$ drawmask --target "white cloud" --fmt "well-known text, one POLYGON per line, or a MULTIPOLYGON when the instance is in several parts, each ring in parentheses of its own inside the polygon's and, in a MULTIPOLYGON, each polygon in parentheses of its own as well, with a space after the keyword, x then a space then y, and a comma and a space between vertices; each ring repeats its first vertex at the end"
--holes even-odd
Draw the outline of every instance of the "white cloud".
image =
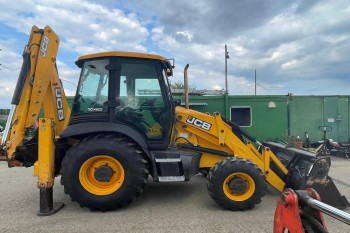
POLYGON ((139 45, 148 38, 148 31, 137 18, 135 14, 126 14, 122 11, 118 9, 109 9, 98 4, 83 0, 67 0, 56 2, 40 0, 34 1, 19 0, 14 4, 1 4, 2 6, 0 17, 0 21, 22 32, 28 34, 32 25, 38 24, 39 28, 49 24, 61 38, 61 48, 73 50, 80 54, 85 54, 93 51, 97 52, 104 51, 117 50, 146 51, 145 47, 139 45))
MULTIPOLYGON (((123 0, 116 2, 107 1, 65 0, 56 2, 40 0, 21 0, 9 5, 6 0, 0 0, 0 24, 6 25, 28 35, 33 23, 41 27, 49 24, 61 38, 61 49, 58 66, 60 75, 64 80, 64 85, 71 94, 75 87, 67 82, 77 82, 79 71, 75 68, 71 68, 75 57, 84 54, 113 50, 121 50, 158 53, 166 57, 176 58, 175 80, 183 80, 183 68, 188 62, 190 66, 189 73, 190 82, 198 88, 207 89, 217 86, 224 87, 224 45, 227 44, 230 57, 228 61, 228 80, 231 94, 254 94, 254 69, 258 70, 258 94, 284 94, 291 92, 298 94, 348 94, 349 87, 349 75, 348 55, 350 51, 350 17, 350 7, 346 1, 336 0, 331 2, 323 1, 293 1, 289 2, 271 1, 225 1, 220 2, 199 0, 195 2, 180 0, 175 2, 171 0, 172 11, 165 11, 171 1, 148 1, 123 0), (71 55, 67 61, 66 54, 71 55)), ((21 60, 16 40, 6 40, 17 61, 21 60)), ((18 77, 7 70, 6 76, 18 77)), ((1 80, 5 71, 1 70, 1 80)))
POLYGON ((184 36, 182 37, 186 38, 187 41, 190 42, 193 40, 193 35, 188 31, 179 31, 175 33, 177 34, 175 35, 184 36))
MULTIPOLYGON (((1 9, 0 12, 0 22, 25 34, 29 35, 32 25, 37 25, 40 29, 49 24, 59 36, 61 40, 60 46, 60 50, 65 50, 65 53, 75 54, 75 57, 85 54, 114 50, 137 51, 146 52, 147 48, 142 45, 149 35, 147 28, 144 27, 133 13, 127 14, 118 9, 110 9, 96 3, 91 3, 90 1, 66 0, 57 2, 40 0, 31 1, 29 0, 22 0, 16 1, 16 4, 8 4, 6 1, 0 0, 1 9)), ((76 85, 79 74, 79 70, 74 68, 74 64, 72 60, 66 61, 60 59, 61 52, 59 52, 58 59, 58 69, 68 96, 69 95, 74 95, 76 87, 72 83, 76 85)), ((0 101, 0 107, 9 106, 10 101, 18 76, 19 70, 13 71, 0 67, 1 88, 0 93, 2 97, 0 101)), ((0 48, 4 49, 0 57, 0 63, 9 67, 21 67, 22 60, 18 51, 18 46, 23 48, 24 44, 19 46, 17 40, 12 39, 7 41, 0 41, 0 48), (5 52, 5 48, 9 48, 5 52), (6 57, 6 61, 2 59, 6 57)))
POLYGON ((293 61, 289 61, 283 64, 282 64, 281 68, 283 69, 281 70, 287 70, 295 67, 295 66, 299 64, 299 61, 297 60, 291 60, 293 61))
POLYGON ((215 90, 222 90, 223 88, 219 85, 215 84, 217 85, 212 86, 212 88, 210 89, 215 90))

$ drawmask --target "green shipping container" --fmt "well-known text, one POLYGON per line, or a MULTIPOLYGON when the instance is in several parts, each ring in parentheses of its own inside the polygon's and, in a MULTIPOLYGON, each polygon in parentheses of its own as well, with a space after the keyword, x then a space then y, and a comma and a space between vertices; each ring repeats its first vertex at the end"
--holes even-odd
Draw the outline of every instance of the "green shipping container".
MULTIPOLYGON (((299 137, 302 141, 306 142, 305 132, 308 132, 309 138, 311 143, 322 140, 324 134, 319 130, 319 126, 332 126, 332 131, 327 133, 327 138, 331 138, 339 142, 349 142, 349 110, 349 96, 231 96, 220 95, 216 96, 189 96, 190 108, 201 112, 213 114, 214 112, 218 112, 223 116, 238 124, 254 136, 259 140, 276 139, 286 139, 286 136, 290 136, 299 137)), ((184 106, 184 96, 174 96, 173 99, 181 99, 184 106)), ((68 96, 68 100, 71 104, 73 98, 68 96)))

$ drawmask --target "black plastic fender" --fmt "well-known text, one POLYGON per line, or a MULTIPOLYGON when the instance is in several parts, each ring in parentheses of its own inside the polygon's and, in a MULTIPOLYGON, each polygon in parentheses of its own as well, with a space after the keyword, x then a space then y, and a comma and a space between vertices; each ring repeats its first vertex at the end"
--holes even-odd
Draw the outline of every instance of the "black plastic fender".
POLYGON ((88 134, 105 133, 120 133, 125 135, 133 139, 143 150, 151 160, 151 157, 148 150, 149 146, 143 136, 136 130, 131 127, 122 124, 106 122, 91 122, 87 123, 80 123, 72 125, 67 126, 61 134, 59 135, 61 139, 72 137, 77 137, 88 134))

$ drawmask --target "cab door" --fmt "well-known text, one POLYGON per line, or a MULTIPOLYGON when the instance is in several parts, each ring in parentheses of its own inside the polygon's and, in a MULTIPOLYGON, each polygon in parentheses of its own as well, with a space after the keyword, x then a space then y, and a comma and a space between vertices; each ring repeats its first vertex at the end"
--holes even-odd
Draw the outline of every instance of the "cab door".
POLYGON ((168 147, 174 116, 174 108, 168 88, 165 75, 161 61, 143 59, 122 59, 120 68, 121 67, 119 83, 119 92, 116 98, 120 101, 120 106, 116 108, 116 115, 115 120, 129 125, 139 131, 147 141, 151 149, 159 149, 168 147))

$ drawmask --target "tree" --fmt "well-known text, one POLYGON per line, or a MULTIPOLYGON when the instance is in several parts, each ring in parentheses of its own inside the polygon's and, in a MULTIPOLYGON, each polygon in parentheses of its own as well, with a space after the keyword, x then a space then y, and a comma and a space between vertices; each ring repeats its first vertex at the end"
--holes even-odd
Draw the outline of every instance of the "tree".
POLYGON ((184 89, 184 83, 180 82, 174 82, 176 83, 172 83, 170 84, 171 88, 176 89, 184 89))
MULTIPOLYGON (((170 85, 172 89, 184 89, 184 83, 180 81, 177 82, 173 83, 170 84, 170 85)), ((190 83, 188 88, 191 90, 196 90, 196 86, 197 85, 191 84, 190 83)))
POLYGON ((3 128, 4 130, 6 123, 7 120, 3 118, 0 118, 0 130, 1 132, 3 128))

